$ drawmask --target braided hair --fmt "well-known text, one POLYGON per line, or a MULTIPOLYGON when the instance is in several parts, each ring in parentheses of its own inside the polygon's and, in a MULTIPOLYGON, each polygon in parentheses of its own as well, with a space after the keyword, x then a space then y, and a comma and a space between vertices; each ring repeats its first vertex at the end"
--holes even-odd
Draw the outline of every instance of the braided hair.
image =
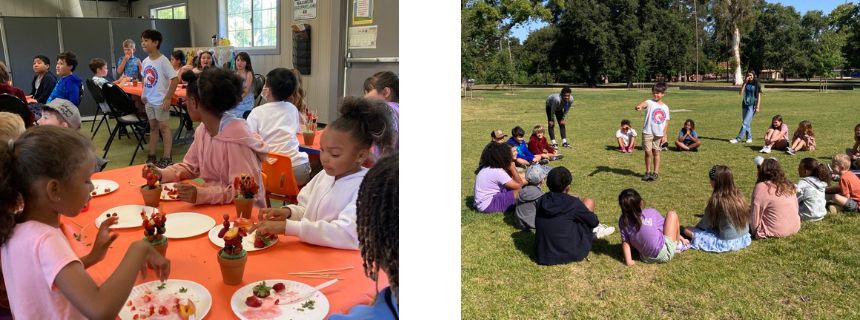
POLYGON ((375 143, 385 156, 389 150, 393 150, 394 137, 394 130, 391 120, 391 113, 390 109, 384 101, 375 99, 370 99, 351 97, 346 97, 343 102, 340 109, 340 117, 328 126, 331 128, 349 134, 357 143, 360 148, 369 148, 375 143))
POLYGON ((399 183, 399 155, 395 153, 381 159, 374 167, 367 172, 359 188, 356 204, 357 226, 357 232, 365 275, 376 282, 380 268, 388 275, 391 290, 396 297, 398 292, 399 248, 399 209, 398 205, 399 183))

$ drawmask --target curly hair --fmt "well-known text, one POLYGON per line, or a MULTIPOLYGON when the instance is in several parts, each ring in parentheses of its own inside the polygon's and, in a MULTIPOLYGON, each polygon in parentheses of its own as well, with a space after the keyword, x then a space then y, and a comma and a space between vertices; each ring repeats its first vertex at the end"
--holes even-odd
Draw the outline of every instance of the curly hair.
POLYGON ((399 266, 399 209, 398 205, 399 193, 399 155, 395 153, 383 158, 371 169, 366 174, 359 188, 356 204, 357 226, 357 232, 365 275, 376 281, 381 268, 388 277, 393 294, 397 297, 399 278, 398 274, 399 266))
MULTIPOLYGON (((779 197, 795 195, 795 185, 787 179, 777 160, 770 158, 765 160, 758 168, 757 183, 766 182, 770 182, 775 188, 775 195, 779 197)), ((768 190, 770 190, 771 185, 768 185, 768 190)))
POLYGON ((493 168, 498 168, 505 169, 512 163, 513 159, 510 145, 506 143, 489 142, 484 148, 481 154, 478 166, 475 172, 476 176, 484 167, 493 168))
POLYGON ((240 78, 233 72, 218 68, 207 68, 198 77, 196 87, 198 96, 196 98, 205 110, 213 114, 220 115, 236 106, 241 99, 243 84, 240 78))
POLYGON ((390 109, 384 101, 375 99, 370 99, 351 97, 346 97, 341 105, 340 112, 341 116, 329 125, 330 128, 350 134, 359 147, 364 148, 370 148, 371 145, 376 144, 382 152, 383 155, 388 154, 388 151, 393 149, 394 137, 394 133, 393 126, 391 122, 391 113, 390 109))
POLYGON ((829 170, 827 164, 819 163, 815 158, 808 157, 801 160, 799 164, 799 168, 805 172, 807 176, 811 176, 815 177, 821 181, 825 183, 829 183, 831 179, 829 170))

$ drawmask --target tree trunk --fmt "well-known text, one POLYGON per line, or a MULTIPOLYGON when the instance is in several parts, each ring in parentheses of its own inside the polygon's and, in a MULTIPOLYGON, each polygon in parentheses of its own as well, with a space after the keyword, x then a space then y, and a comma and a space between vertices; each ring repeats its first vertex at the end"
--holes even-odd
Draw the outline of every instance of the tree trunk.
POLYGON ((741 67, 740 52, 739 46, 741 41, 739 29, 737 25, 733 23, 732 29, 733 33, 732 40, 732 53, 736 64, 734 72, 734 85, 740 85, 743 83, 741 67))

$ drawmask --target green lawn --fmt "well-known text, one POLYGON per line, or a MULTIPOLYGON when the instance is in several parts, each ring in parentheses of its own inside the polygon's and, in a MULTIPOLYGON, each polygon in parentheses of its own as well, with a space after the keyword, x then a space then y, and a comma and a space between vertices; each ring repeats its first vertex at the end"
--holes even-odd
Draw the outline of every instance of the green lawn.
MULTIPOLYGON (((623 263, 619 233, 595 242, 587 261, 552 267, 538 266, 530 257, 533 251, 533 235, 516 230, 511 213, 484 215, 467 206, 472 200, 476 165, 492 128, 507 130, 519 124, 530 134, 532 125, 545 124, 544 100, 559 89, 526 89, 514 91, 476 91, 473 99, 462 99, 461 190, 462 314, 464 318, 505 319, 560 318, 569 319, 591 318, 614 319, 658 318, 781 319, 860 318, 860 217, 833 213, 820 222, 803 223, 800 233, 788 238, 757 241, 738 253, 715 254, 692 250, 677 255, 668 264, 656 265, 640 263, 628 268, 623 263)), ((791 156, 777 150, 770 155, 780 161, 790 180, 797 181, 797 163, 806 156, 829 162, 830 157, 853 144, 853 126, 860 121, 860 91, 832 91, 827 93, 767 90, 763 97, 762 112, 753 119, 754 144, 728 144, 740 127, 740 98, 736 92, 679 90, 672 87, 664 100, 672 110, 669 133, 674 136, 686 118, 694 119, 703 144, 699 153, 663 152, 660 181, 641 182, 644 153, 623 154, 615 150, 614 134, 621 119, 630 119, 637 131, 641 131, 644 114, 633 110, 637 103, 650 97, 650 90, 574 90, 575 104, 568 116, 568 137, 572 139, 573 150, 561 148, 566 157, 551 164, 569 168, 574 176, 572 191, 595 200, 600 221, 616 227, 619 214, 617 195, 623 188, 636 187, 649 206, 656 207, 662 214, 677 209, 683 226, 696 223, 710 193, 706 172, 716 163, 732 167, 737 183, 749 199, 755 180, 754 162, 764 131, 774 114, 782 114, 792 133, 799 121, 810 120, 816 133, 818 150, 791 156)))

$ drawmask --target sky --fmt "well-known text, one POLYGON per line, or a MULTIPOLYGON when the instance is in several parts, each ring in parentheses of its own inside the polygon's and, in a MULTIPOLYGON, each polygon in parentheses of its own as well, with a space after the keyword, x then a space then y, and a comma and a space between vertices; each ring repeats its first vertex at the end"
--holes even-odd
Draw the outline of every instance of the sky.
MULTIPOLYGON (((826 15, 839 5, 846 2, 854 2, 856 1, 836 0, 766 0, 771 3, 774 2, 792 6, 803 15, 806 11, 813 10, 822 10, 826 15)), ((541 28, 547 24, 543 22, 530 22, 512 29, 513 36, 520 39, 522 43, 525 40, 530 32, 541 28)))

